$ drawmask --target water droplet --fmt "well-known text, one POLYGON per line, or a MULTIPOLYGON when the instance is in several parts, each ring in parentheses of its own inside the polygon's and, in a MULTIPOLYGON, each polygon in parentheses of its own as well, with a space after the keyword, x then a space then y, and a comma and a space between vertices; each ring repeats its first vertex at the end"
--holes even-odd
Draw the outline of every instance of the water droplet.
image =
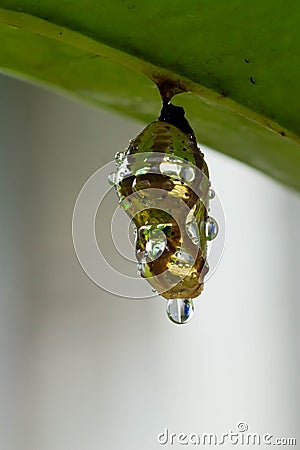
POLYGON ((211 187, 208 192, 208 196, 209 200, 211 200, 215 198, 215 192, 211 187))
POLYGON ((178 177, 181 169, 181 167, 180 165, 170 161, 163 161, 160 165, 159 167, 162 174, 166 176, 173 176, 178 177))
POLYGON ((122 163, 125 157, 125 152, 117 152, 115 155, 115 162, 117 166, 120 166, 122 163))
POLYGON ((195 219, 191 221, 186 223, 186 230, 188 235, 192 241, 192 242, 198 246, 200 245, 200 238, 198 226, 198 225, 195 219))
POLYGON ((109 174, 108 177, 108 183, 111 185, 115 185, 116 181, 116 174, 117 173, 113 172, 109 174))
POLYGON ((163 253, 166 247, 167 241, 166 237, 163 231, 159 229, 155 229, 150 232, 149 237, 146 243, 146 250, 148 259, 152 261, 160 257, 163 253))
POLYGON ((194 305, 192 299, 182 299, 169 299, 167 303, 166 310, 168 317, 173 323, 178 324, 184 324, 188 322, 192 318, 194 311, 194 305))
POLYGON ((195 178, 195 172, 193 168, 194 167, 188 166, 183 166, 180 171, 180 175, 184 182, 188 183, 194 180, 195 178))
POLYGON ((207 217, 207 218, 204 224, 204 228, 206 237, 208 241, 215 239, 218 233, 218 225, 215 219, 211 217, 207 217))
POLYGON ((194 258, 188 253, 185 250, 181 249, 180 251, 176 252, 175 256, 177 257, 176 264, 178 264, 180 268, 185 267, 192 267, 194 263, 194 258))

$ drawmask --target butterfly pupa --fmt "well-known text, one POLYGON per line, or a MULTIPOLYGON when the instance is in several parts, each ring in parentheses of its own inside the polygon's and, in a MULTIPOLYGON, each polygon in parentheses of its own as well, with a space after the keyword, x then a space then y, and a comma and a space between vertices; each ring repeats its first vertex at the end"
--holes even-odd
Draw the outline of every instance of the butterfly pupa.
POLYGON ((217 222, 208 215, 208 205, 213 192, 210 188, 209 172, 203 154, 198 147, 194 133, 184 115, 184 109, 164 101, 159 118, 147 126, 135 139, 131 140, 126 151, 117 153, 116 158, 117 171, 113 175, 113 181, 120 200, 120 204, 132 220, 137 230, 135 248, 140 273, 150 284, 154 290, 167 300, 167 314, 174 323, 185 323, 191 318, 194 308, 192 300, 200 295, 204 286, 204 278, 208 271, 207 254, 207 241, 215 238, 218 232, 217 222))

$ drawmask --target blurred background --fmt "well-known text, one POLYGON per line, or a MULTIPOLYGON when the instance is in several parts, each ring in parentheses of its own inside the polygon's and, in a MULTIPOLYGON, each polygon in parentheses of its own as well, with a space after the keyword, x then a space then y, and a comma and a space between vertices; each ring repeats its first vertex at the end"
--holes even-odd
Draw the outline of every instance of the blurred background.
MULTIPOLYGON (((237 424, 242 421, 248 424, 249 432, 269 433, 277 437, 297 437, 299 445, 299 252, 300 196, 257 172, 210 149, 203 148, 214 185, 222 202, 226 219, 226 246, 220 265, 196 303, 196 312, 190 324, 178 327, 167 320, 164 299, 132 300, 115 296, 102 290, 89 279, 79 265, 72 243, 71 224, 75 201, 84 183, 96 170, 112 160, 145 125, 107 111, 103 111, 16 80, 0 76, 1 211, 0 416, 0 450, 133 450, 162 448, 156 437, 166 429, 173 433, 225 433, 237 429, 237 424)), ((111 213, 103 207, 97 225, 98 233, 111 213)), ((117 270, 126 272, 128 261, 116 261, 117 270)), ((113 241, 104 243, 108 254, 113 247, 113 241)), ((118 200, 113 196, 109 207, 116 208, 118 200)), ((183 448, 178 442, 171 448, 183 448)), ((222 448, 233 448, 229 443, 222 448)))

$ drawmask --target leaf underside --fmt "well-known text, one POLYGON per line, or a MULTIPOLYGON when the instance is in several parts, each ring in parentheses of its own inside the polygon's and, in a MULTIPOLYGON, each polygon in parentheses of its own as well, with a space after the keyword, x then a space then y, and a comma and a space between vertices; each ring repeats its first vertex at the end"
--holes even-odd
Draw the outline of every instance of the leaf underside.
POLYGON ((153 81, 170 83, 187 92, 175 97, 174 103, 185 107, 188 118, 200 142, 260 170, 286 185, 300 191, 300 108, 298 94, 300 90, 300 7, 292 0, 272 2, 268 0, 254 0, 249 4, 236 0, 223 1, 191 0, 185 4, 178 0, 132 0, 100 0, 30 0, 22 1, 0 0, 0 70, 5 73, 69 93, 100 106, 105 106, 145 122, 156 119, 160 109, 160 96, 153 81))

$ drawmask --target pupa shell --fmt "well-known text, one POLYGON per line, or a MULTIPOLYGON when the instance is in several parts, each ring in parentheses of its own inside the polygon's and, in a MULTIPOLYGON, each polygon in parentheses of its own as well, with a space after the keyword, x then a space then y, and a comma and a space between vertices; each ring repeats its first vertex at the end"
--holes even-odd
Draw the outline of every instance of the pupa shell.
POLYGON ((178 126, 178 119, 175 123, 160 119, 151 123, 134 139, 130 143, 116 174, 116 187, 121 204, 137 227, 136 252, 141 274, 157 292, 166 298, 195 298, 201 293, 204 283, 204 277, 208 270, 207 257, 207 241, 203 225, 207 219, 209 176, 203 153, 199 150, 193 131, 185 121, 183 127, 178 126))

